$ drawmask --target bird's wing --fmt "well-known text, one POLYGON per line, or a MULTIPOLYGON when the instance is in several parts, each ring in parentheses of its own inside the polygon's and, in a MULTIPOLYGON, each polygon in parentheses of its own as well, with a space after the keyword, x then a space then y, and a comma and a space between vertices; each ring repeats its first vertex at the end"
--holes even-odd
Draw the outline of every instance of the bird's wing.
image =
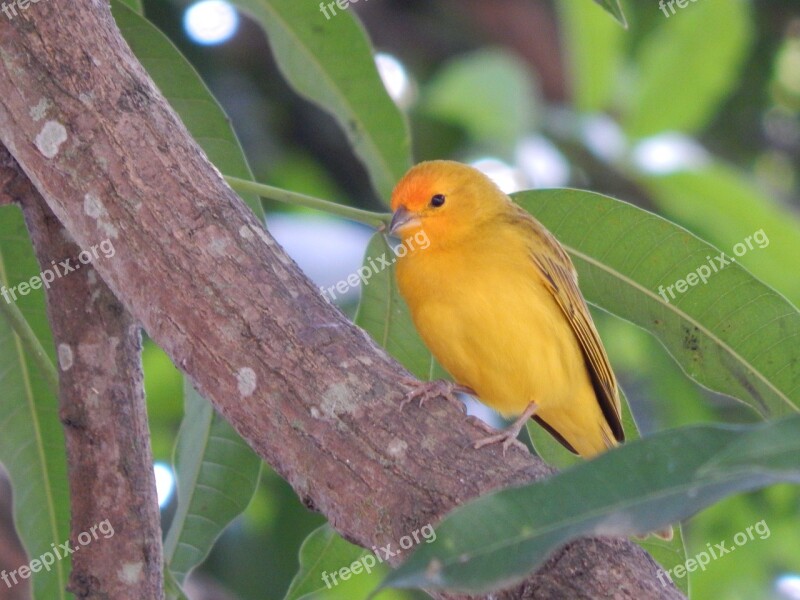
POLYGON ((582 349, 593 385, 602 411, 617 441, 624 441, 624 434, 621 422, 621 409, 617 382, 606 353, 592 319, 587 305, 578 287, 577 273, 568 255, 561 245, 547 229, 520 207, 515 205, 519 213, 519 217, 524 227, 533 229, 534 240, 540 242, 549 252, 531 252, 531 257, 543 280, 565 315, 582 349))

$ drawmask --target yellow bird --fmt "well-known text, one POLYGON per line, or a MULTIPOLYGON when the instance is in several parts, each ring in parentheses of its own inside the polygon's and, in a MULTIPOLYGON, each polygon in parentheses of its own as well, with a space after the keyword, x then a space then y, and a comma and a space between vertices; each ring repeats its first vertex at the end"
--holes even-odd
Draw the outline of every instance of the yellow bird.
POLYGON ((472 390, 480 400, 506 417, 519 417, 508 430, 477 442, 475 448, 502 441, 504 451, 532 417, 568 449, 584 457, 591 457, 624 441, 617 381, 578 285, 577 274, 566 251, 548 230, 509 198, 488 177, 471 167, 453 161, 430 161, 415 166, 400 180, 393 193, 390 232, 401 239, 422 234, 430 244, 411 251, 397 259, 397 280, 416 327, 428 348, 461 388, 472 390))

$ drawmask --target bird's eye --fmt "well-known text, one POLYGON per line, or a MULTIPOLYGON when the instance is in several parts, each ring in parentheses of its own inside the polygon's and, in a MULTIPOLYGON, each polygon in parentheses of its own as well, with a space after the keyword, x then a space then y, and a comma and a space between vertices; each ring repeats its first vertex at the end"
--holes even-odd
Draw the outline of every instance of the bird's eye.
POLYGON ((431 198, 430 205, 433 207, 441 207, 445 202, 445 196, 442 194, 436 194, 431 198))

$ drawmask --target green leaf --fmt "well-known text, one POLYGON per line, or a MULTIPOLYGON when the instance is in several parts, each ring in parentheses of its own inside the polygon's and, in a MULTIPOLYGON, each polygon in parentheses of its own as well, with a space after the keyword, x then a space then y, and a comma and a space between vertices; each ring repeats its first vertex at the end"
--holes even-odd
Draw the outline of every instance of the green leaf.
POLYGON ((299 555, 300 567, 292 582, 284 600, 366 600, 370 599, 391 600, 410 600, 430 597, 421 593, 389 590, 376 594, 372 593, 389 571, 388 566, 381 561, 372 553, 345 540, 327 524, 313 531, 302 544, 299 555), (350 572, 346 579, 340 578, 343 567, 350 572))
POLYGON ((571 0, 560 0, 557 6, 564 35, 564 43, 566 58, 568 62, 572 93, 572 104, 579 112, 588 113, 600 112, 610 109, 617 80, 616 76, 620 66, 625 32, 610 19, 598 18, 596 11, 588 3, 571 0))
MULTIPOLYGON (((686 550, 681 525, 676 523, 672 524, 673 532, 673 538, 668 541, 651 535, 643 540, 634 540, 642 547, 666 570, 672 570, 675 566, 686 564, 686 550)), ((537 453, 545 462, 562 470, 568 467, 582 463, 583 459, 568 451, 550 435, 547 431, 531 419, 527 424, 527 429, 537 453)), ((622 421, 627 443, 642 438, 624 393, 620 390, 622 409, 622 421)), ((688 597, 689 591, 689 578, 677 579, 676 584, 688 597)))
MULTIPOLYGON (((206 153, 209 159, 219 170, 227 175, 250 180, 254 179, 240 144, 225 113, 193 67, 167 37, 148 21, 120 0, 111 0, 112 13, 121 32, 137 58, 177 113, 193 137, 206 153)), ((263 223, 264 214, 259 197, 254 194, 243 194, 242 198, 263 223)))
POLYGON ((178 493, 178 506, 164 544, 165 561, 178 583, 182 584, 189 572, 207 556, 215 541, 231 521, 244 511, 254 494, 259 480, 261 460, 218 413, 186 382, 185 389, 185 416, 178 435, 174 459, 178 493))
POLYGON ((623 11, 619 2, 619 0, 594 0, 598 4, 613 16, 624 28, 628 27, 623 11))
POLYGON ((364 29, 350 11, 338 10, 335 17, 326 19, 318 3, 293 0, 235 0, 235 4, 248 13, 264 28, 281 72, 297 92, 333 115, 346 134, 356 154, 365 165, 375 188, 384 200, 388 200, 395 184, 410 166, 410 136, 405 118, 387 94, 374 63, 373 50, 364 29))
POLYGON ((750 46, 753 24, 750 14, 750 3, 743 0, 703 0, 669 15, 655 33, 645 38, 636 58, 639 76, 629 109, 624 119, 625 130, 633 137, 644 137, 668 130, 694 132, 702 129, 714 115, 719 103, 741 79, 740 69, 750 46))
POLYGON ((511 53, 498 49, 488 49, 457 57, 446 64, 427 86, 421 109, 428 115, 461 127, 468 133, 474 142, 494 148, 510 157, 519 138, 534 127, 537 110, 537 88, 531 77, 528 65, 511 53))
POLYGON ((658 338, 688 375, 706 387, 744 401, 764 417, 773 417, 796 412, 800 395, 800 316, 794 306, 735 263, 713 273, 708 257, 718 256, 719 251, 681 228, 657 216, 620 201, 599 194, 575 190, 542 190, 515 194, 514 198, 558 237, 572 256, 580 276, 581 288, 587 300, 650 331, 658 338), (670 299, 669 286, 685 278, 705 265, 712 272, 703 285, 699 279, 684 293, 670 299))
POLYGON ((700 426, 668 431, 620 447, 541 482, 490 494, 456 509, 437 527, 435 543, 421 547, 382 583, 383 587, 457 590, 470 593, 482 593, 519 581, 563 544, 584 535, 630 535, 660 529, 666 525, 688 517, 727 496, 785 481, 800 482, 800 414, 783 420, 746 427, 700 426), (584 494, 575 490, 592 490, 584 494))
POLYGON ((795 212, 773 200, 754 182, 732 167, 722 163, 711 163, 705 167, 661 176, 638 175, 637 179, 646 187, 662 214, 692 230, 726 252, 762 280, 787 296, 796 306, 800 304, 800 277, 787 277, 797 266, 797 250, 800 246, 800 220, 795 212), (753 234, 760 231, 756 236, 761 243, 757 244, 753 234), (745 250, 739 257, 735 252, 745 250))
MULTIPOLYGON (((0 316, 0 429, 0 460, 8 470, 12 484, 15 525, 29 556, 34 559, 52 550, 51 544, 59 545, 69 539, 69 496, 67 480, 64 436, 58 414, 57 398, 42 371, 41 364, 23 346, 4 316, 0 316)), ((0 207, 0 284, 7 290, 40 273, 21 213, 16 206, 0 207)), ((54 362, 54 345, 46 315, 43 289, 38 289, 23 296, 15 289, 16 304, 47 355, 45 359, 54 362)), ((70 558, 55 561, 51 571, 42 570, 32 575, 33 597, 38 600, 66 599, 73 597, 65 591, 70 565, 70 558)), ((0 296, 0 302, 6 303, 6 299, 0 296)), ((13 303, 13 296, 7 292, 13 303)))
MULTIPOLYGON (((347 542, 326 524, 312 532, 301 545, 299 556, 300 568, 292 582, 284 600, 295 600, 317 598, 324 598, 330 600, 334 598, 351 599, 353 594, 352 583, 355 578, 333 585, 335 579, 331 579, 331 574, 336 575, 342 567, 348 567, 370 554, 367 550, 347 542), (323 575, 327 576, 328 582, 326 583, 323 575)), ((373 588, 380 580, 379 574, 363 572, 356 575, 370 576, 368 590, 373 588)), ((378 573, 385 574, 387 569, 379 566, 378 573)), ((374 556, 368 562, 377 562, 374 556)))
POLYGON ((398 290, 394 272, 395 256, 384 235, 377 233, 372 238, 367 249, 363 266, 372 274, 361 290, 361 298, 355 319, 355 323, 366 331, 392 356, 414 375, 421 380, 449 378, 434 359, 415 329, 408 308, 398 290), (383 262, 391 263, 389 267, 382 269, 383 262))
MULTIPOLYGON (((635 539, 634 541, 648 552, 661 566, 665 570, 670 570, 679 565, 684 565, 687 559, 685 542, 681 523, 677 522, 671 524, 673 532, 672 540, 665 540, 653 534, 643 539, 635 539)), ((620 390, 622 409, 622 421, 626 437, 626 443, 641 439, 641 434, 633 415, 628 400, 624 393, 620 390)), ((688 577, 674 581, 678 588, 688 596, 690 591, 690 581, 688 577)))

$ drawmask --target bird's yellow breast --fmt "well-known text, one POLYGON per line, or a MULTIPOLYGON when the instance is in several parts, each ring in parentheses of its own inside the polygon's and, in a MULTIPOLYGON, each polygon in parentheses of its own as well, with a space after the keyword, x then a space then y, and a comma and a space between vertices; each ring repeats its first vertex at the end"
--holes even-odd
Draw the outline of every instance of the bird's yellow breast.
POLYGON ((576 393, 591 394, 591 403, 595 404, 582 353, 571 329, 555 300, 535 272, 527 245, 521 240, 495 232, 496 237, 488 244, 468 243, 449 248, 438 247, 419 252, 398 263, 397 277, 401 292, 409 305, 415 325, 426 344, 442 365, 458 382, 475 390, 482 401, 506 416, 519 415, 533 400, 539 404, 543 415, 558 407, 575 402, 576 393))
POLYGON ((542 225, 513 203, 488 177, 468 166, 450 161, 429 161, 413 167, 396 186, 392 196, 392 232, 402 237, 425 235, 430 245, 401 257, 396 265, 399 287, 410 308, 415 325, 430 350, 458 383, 472 388, 482 401, 507 416, 527 414, 535 407, 535 415, 557 438, 583 456, 592 456, 623 440, 616 381, 578 286, 574 268, 566 252, 542 225))

